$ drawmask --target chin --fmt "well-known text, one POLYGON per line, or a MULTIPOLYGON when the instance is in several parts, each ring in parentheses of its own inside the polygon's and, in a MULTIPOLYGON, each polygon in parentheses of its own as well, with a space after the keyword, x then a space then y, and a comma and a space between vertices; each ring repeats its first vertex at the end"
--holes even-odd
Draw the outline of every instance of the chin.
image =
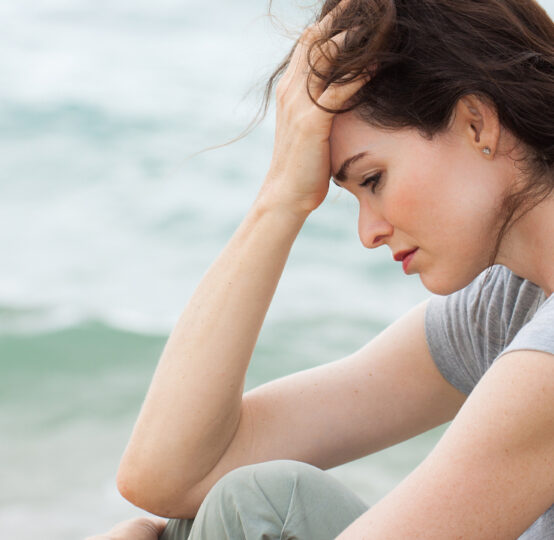
POLYGON ((431 292, 431 293, 443 296, 447 296, 464 288, 472 282, 479 274, 479 273, 467 275, 465 276, 458 274, 454 276, 444 272, 443 273, 437 272, 435 273, 421 273, 420 276, 421 281, 425 288, 431 292))

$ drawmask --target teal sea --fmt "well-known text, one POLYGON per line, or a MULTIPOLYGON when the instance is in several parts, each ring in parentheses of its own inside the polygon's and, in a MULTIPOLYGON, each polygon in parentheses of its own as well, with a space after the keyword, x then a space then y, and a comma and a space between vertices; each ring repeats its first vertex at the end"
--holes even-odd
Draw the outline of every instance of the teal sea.
MULTIPOLYGON (((113 0, 21 0, 0 4, 0 29, 4 38, 0 62, 0 131, 2 162, 0 173, 0 537, 21 540, 74 540, 109 529, 114 523, 142 513, 120 497, 114 484, 117 466, 167 336, 198 281, 234 231, 255 196, 270 161, 274 123, 273 110, 255 132, 233 145, 192 156, 197 150, 232 139, 249 123, 260 101, 256 85, 267 76, 292 44, 265 15, 266 3, 253 0, 215 0, 206 5, 186 0, 113 0)), ((357 209, 354 199, 333 186, 326 201, 309 219, 294 247, 259 340, 248 375, 248 388, 276 377, 339 358, 360 347, 408 309, 429 296, 415 275, 407 278, 386 248, 369 253, 357 239, 357 209)), ((384 495, 422 460, 439 438, 444 426, 402 444, 332 471, 371 504, 384 495)), ((298 2, 275 1, 277 14, 294 28, 310 15, 298 2)), ((541 2, 553 14, 554 0, 541 2)))

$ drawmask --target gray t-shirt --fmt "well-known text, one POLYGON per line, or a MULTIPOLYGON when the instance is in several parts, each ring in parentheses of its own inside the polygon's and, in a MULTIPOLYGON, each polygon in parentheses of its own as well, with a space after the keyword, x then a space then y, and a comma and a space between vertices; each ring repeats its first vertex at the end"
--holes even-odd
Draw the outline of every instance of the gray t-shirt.
MULTIPOLYGON (((465 288, 448 296, 433 296, 429 302, 425 316, 425 328, 427 341, 435 363, 445 379, 462 392, 468 395, 495 360, 505 353, 516 350, 535 350, 554 354, 554 294, 547 299, 544 293, 538 286, 513 274, 508 268, 498 265, 491 268, 489 277, 483 286, 486 271, 465 288)), ((554 503, 520 538, 520 540, 554 540, 554 503)))

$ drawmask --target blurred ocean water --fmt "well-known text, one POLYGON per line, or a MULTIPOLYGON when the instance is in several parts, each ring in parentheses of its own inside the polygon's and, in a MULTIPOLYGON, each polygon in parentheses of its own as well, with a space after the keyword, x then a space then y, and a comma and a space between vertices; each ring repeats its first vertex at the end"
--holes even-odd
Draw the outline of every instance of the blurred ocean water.
MULTIPOLYGON (((102 531, 140 512, 121 499, 115 487, 115 472, 164 342, 199 279, 233 232, 255 196, 272 154, 273 114, 247 138, 225 148, 186 158, 198 150, 233 138, 245 127, 259 104, 259 94, 246 92, 269 73, 291 45, 264 16, 266 4, 250 0, 204 4, 183 0, 113 0, 20 0, 0 3, 0 30, 3 36, 0 95, 0 245, 2 256, 0 270, 0 529, 1 538, 69 540, 102 531)), ((278 376, 338 358, 357 349, 406 310, 428 296, 415 275, 407 279, 386 248, 370 253, 359 244, 356 232, 357 209, 353 199, 333 186, 326 202, 311 217, 296 242, 255 352, 247 381, 249 388, 278 376)), ((438 429, 408 442, 333 471, 371 503, 388 491, 426 455, 442 431, 438 429)), ((281 0, 275 8, 285 21, 300 23, 310 12, 281 0)), ((554 0, 541 2, 553 14, 554 0)))

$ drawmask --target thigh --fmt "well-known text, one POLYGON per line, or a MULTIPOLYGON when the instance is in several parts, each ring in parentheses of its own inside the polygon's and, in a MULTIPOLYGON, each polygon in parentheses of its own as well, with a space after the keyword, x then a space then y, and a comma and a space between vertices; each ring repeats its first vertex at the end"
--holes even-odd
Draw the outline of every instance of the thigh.
POLYGON ((175 540, 236 539, 243 540, 304 539, 331 540, 367 509, 367 505, 354 493, 332 476, 310 465, 292 461, 274 461, 239 468, 223 477, 212 489, 201 506, 195 520, 170 520, 161 540, 175 540))

